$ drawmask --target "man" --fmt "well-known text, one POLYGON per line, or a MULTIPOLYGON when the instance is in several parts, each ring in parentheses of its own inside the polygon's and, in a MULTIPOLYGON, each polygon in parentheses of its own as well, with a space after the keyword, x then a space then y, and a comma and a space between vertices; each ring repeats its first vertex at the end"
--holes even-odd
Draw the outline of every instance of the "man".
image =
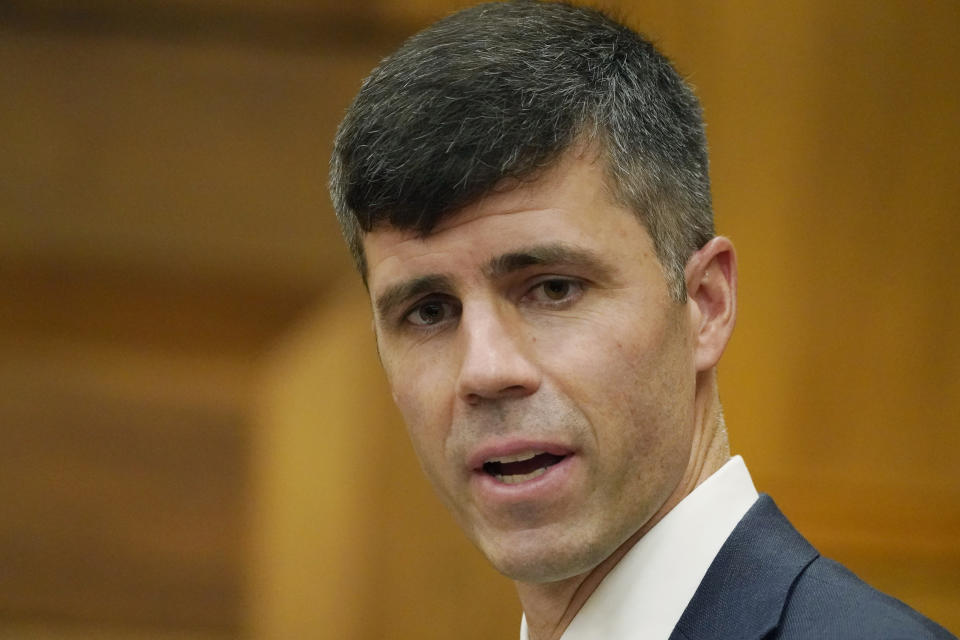
POLYGON ((370 74, 340 127, 332 160, 331 191, 339 219, 371 298, 380 357, 425 473, 466 533, 497 569, 515 581, 524 611, 520 636, 534 640, 596 638, 949 638, 946 631, 817 554, 790 526, 768 497, 758 497, 742 459, 730 457, 714 372, 735 322, 736 260, 730 240, 714 235, 705 140, 698 101, 666 59, 639 35, 594 11, 560 4, 518 2, 483 5, 453 15, 412 38, 370 74))

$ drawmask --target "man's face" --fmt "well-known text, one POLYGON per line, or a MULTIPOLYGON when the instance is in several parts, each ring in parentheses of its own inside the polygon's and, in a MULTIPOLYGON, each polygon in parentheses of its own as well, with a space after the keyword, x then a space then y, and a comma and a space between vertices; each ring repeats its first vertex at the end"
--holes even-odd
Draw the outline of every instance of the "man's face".
POLYGON ((673 301, 649 235, 633 213, 612 202, 605 187, 602 164, 569 152, 558 166, 535 181, 495 193, 445 219, 428 237, 388 228, 369 233, 365 239, 376 332, 383 365, 426 475, 464 530, 503 574, 526 583, 555 581, 590 571, 654 515, 674 493, 691 460, 695 382, 690 304, 673 301))

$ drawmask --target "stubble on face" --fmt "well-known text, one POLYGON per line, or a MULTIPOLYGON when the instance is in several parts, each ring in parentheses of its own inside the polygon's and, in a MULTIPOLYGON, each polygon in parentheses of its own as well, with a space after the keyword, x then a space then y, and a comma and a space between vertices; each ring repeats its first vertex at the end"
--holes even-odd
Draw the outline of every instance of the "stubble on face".
MULTIPOLYGON (((501 573, 515 580, 542 581, 553 579, 556 575, 570 573, 569 562, 562 553, 543 554, 542 550, 557 549, 559 539, 572 533, 568 530, 551 531, 558 523, 576 518, 576 504, 538 501, 520 501, 487 509, 467 495, 444 494, 442 478, 431 478, 431 484, 437 488, 444 502, 467 535, 481 550, 501 573), (511 532, 505 539, 503 532, 511 532)), ((576 454, 597 448, 596 437, 589 420, 570 399, 550 388, 543 388, 536 394, 525 398, 487 404, 473 411, 456 413, 444 446, 450 459, 465 459, 479 444, 492 439, 518 437, 528 441, 559 443, 576 454)))
POLYGON ((383 362, 424 471, 463 529, 501 572, 518 581, 537 583, 557 581, 590 571, 618 548, 662 507, 679 483, 691 456, 693 377, 684 306, 672 300, 648 235, 634 215, 609 201, 601 167, 572 156, 536 182, 497 196, 486 209, 457 219, 434 238, 374 236, 371 282, 375 288, 388 267, 450 275, 455 284, 453 295, 464 308, 459 323, 416 340, 397 340, 379 330, 383 362), (566 242, 602 256, 615 278, 603 283, 590 282, 583 300, 555 314, 532 313, 477 274, 496 253, 537 242, 566 242), (556 495, 535 500, 489 501, 475 491, 473 471, 462 462, 486 441, 514 439, 560 443, 572 452, 569 480, 556 495), (471 405, 454 393, 464 336, 478 309, 492 314, 541 376, 537 388, 471 405))

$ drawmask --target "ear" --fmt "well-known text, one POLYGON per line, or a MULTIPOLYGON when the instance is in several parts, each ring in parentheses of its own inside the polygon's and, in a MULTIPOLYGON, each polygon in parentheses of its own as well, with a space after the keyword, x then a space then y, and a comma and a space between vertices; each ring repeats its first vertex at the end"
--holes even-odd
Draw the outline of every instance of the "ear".
POLYGON ((737 268, 735 251, 732 242, 726 237, 716 236, 689 258, 685 270, 685 277, 688 299, 687 303, 691 314, 695 354, 694 361, 698 372, 706 371, 717 364, 732 334, 736 315, 737 268))

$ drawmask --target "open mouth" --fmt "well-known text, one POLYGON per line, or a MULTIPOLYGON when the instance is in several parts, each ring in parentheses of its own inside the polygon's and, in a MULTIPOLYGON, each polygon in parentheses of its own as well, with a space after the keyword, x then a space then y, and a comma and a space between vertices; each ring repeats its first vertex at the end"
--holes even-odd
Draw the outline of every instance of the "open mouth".
POLYGON ((509 456, 487 460, 482 466, 483 471, 504 484, 518 484, 535 478, 546 473, 547 469, 563 460, 567 456, 550 454, 545 452, 532 451, 509 456))

